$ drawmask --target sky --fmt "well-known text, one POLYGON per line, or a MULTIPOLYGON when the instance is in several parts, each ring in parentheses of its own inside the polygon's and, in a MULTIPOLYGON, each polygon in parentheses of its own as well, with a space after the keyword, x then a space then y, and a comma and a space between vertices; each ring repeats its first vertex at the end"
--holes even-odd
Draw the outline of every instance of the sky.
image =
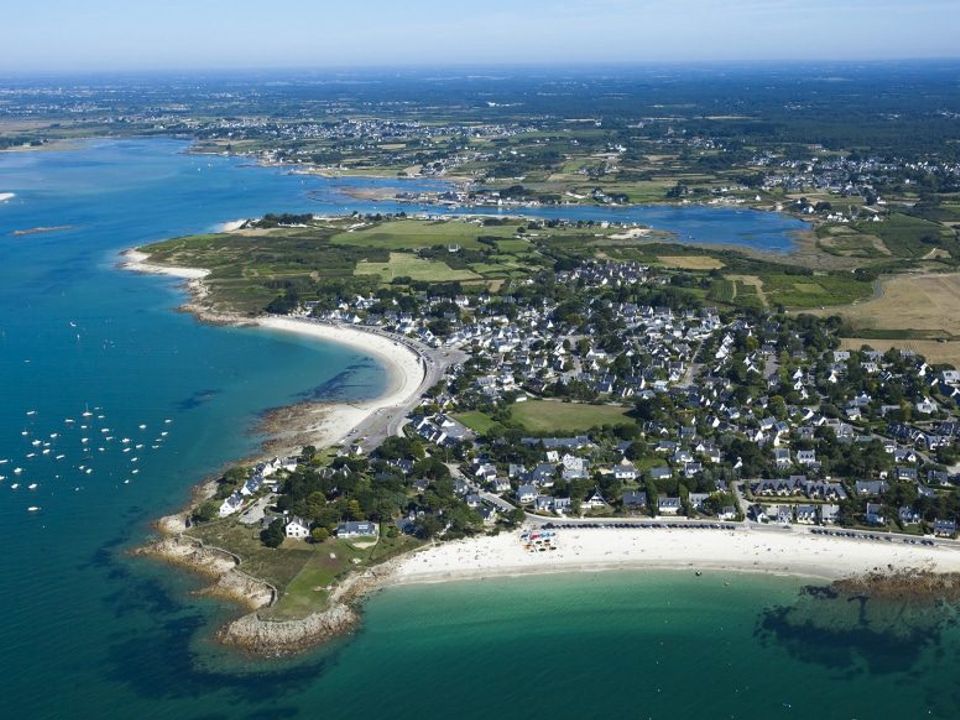
POLYGON ((40 71, 153 70, 487 65, 799 60, 860 60, 957 57, 960 53, 960 0, 472 0, 166 0, 30 0, 4 13, 0 25, 0 75, 40 71))

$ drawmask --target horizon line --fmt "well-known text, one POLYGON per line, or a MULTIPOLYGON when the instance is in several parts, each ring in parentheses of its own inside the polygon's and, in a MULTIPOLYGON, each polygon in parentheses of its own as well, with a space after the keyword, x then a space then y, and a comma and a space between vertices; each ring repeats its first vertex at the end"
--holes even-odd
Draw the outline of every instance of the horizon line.
POLYGON ((474 61, 468 62, 384 64, 346 64, 243 66, 225 66, 143 67, 120 69, 101 68, 75 69, 38 68, 0 73, 0 80, 48 77, 120 77, 124 76, 204 74, 362 73, 401 74, 405 72, 430 71, 435 72, 476 70, 552 70, 563 71, 601 69, 637 69, 670 67, 681 68, 738 68, 792 66, 839 65, 855 66, 860 65, 960 63, 960 55, 948 56, 923 56, 843 58, 778 58, 667 60, 585 60, 560 63, 521 61, 474 61))

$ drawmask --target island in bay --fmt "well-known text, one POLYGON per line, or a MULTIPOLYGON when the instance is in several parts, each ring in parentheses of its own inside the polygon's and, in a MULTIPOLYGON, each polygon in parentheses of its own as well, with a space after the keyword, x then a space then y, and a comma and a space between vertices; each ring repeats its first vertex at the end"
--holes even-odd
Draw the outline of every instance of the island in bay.
MULTIPOLYGON (((789 253, 676 243, 677 237, 632 223, 497 216, 409 216, 405 212, 327 217, 276 213, 232 225, 229 231, 177 238, 131 250, 123 260, 128 269, 182 276, 192 292, 187 308, 208 322, 248 324, 354 346, 380 362, 390 378, 381 397, 361 403, 308 402, 276 410, 264 420, 269 439, 264 456, 235 466, 201 488, 190 508, 157 524, 162 536, 144 551, 210 575, 210 592, 237 600, 250 610, 217 632, 224 643, 267 656, 294 652, 354 629, 364 597, 387 585, 545 573, 652 568, 700 574, 723 569, 817 577, 838 593, 951 597, 960 562, 956 541, 958 506, 950 487, 956 459, 958 371, 908 350, 879 349, 840 338, 851 313, 868 314, 905 276, 831 264, 831 254, 808 246, 789 253)), ((918 299, 904 313, 936 315, 918 299)))

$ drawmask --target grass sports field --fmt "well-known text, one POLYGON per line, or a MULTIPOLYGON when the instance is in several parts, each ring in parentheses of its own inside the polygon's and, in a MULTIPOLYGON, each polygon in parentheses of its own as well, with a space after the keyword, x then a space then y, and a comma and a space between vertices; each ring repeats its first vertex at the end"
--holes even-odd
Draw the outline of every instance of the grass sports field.
POLYGON ((609 405, 593 405, 544 400, 533 400, 515 404, 511 409, 511 418, 531 432, 546 433, 570 433, 583 432, 591 428, 604 425, 620 425, 632 422, 627 415, 629 408, 609 405))

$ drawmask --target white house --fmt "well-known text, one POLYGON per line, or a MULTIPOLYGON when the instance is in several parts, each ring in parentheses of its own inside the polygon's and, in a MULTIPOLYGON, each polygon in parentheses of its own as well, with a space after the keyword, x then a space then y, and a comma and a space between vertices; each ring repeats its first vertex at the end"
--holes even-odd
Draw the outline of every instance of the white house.
POLYGON ((287 538, 302 539, 309 537, 310 533, 309 523, 302 518, 295 516, 290 518, 285 526, 285 534, 287 538))

